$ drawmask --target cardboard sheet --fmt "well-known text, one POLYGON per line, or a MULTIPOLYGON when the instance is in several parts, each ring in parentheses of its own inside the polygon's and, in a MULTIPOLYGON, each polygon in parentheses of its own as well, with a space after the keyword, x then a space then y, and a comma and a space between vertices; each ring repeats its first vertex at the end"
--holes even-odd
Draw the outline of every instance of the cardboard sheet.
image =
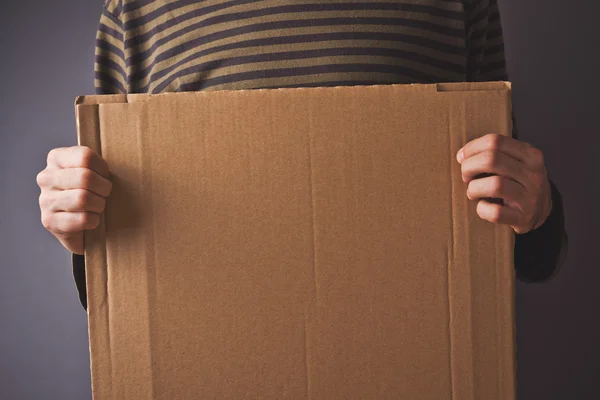
POLYGON ((511 90, 506 82, 246 90, 80 97, 76 102, 79 142, 100 153, 111 166, 113 189, 100 227, 86 233, 87 284, 92 381, 94 399, 331 399, 509 400, 515 398, 515 367, 513 234, 510 227, 483 222, 475 213, 475 202, 468 201, 455 154, 467 141, 490 132, 511 135, 511 90))

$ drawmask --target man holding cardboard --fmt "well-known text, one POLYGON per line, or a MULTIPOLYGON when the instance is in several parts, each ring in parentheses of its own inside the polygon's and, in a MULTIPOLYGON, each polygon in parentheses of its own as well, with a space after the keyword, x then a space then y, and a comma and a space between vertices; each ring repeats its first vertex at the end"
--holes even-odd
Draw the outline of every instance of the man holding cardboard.
MULTIPOLYGON (((426 0, 382 3, 377 1, 327 2, 308 4, 293 1, 241 2, 224 3, 108 0, 105 5, 97 34, 96 61, 96 85, 98 93, 153 93, 176 91, 399 83, 507 80, 501 24, 497 0, 430 1, 426 0)), ((480 199, 476 210, 480 217, 494 223, 510 225, 518 235, 515 248, 515 265, 520 278, 529 281, 543 281, 552 276, 563 262, 567 243, 560 194, 547 175, 542 152, 515 137, 508 138, 491 133, 466 145, 456 156, 462 166, 464 180, 469 183, 467 194, 469 199, 480 199), (492 202, 488 198, 502 198, 504 203, 492 202)), ((48 156, 48 167, 38 175, 43 225, 74 255, 75 273, 80 279, 84 274, 83 231, 96 227, 111 189, 108 165, 96 154, 84 147, 54 149, 48 156)))
POLYGON ((510 133, 510 86, 497 81, 508 81, 497 0, 332 1, 312 3, 292 1, 146 1, 108 0, 98 27, 95 66, 97 95, 77 99, 80 146, 51 150, 46 168, 38 175, 42 223, 73 255, 73 270, 82 305, 89 309, 92 379, 96 398, 195 398, 200 394, 222 398, 514 398, 513 274, 530 283, 550 280, 565 260, 567 241, 560 193, 548 176, 541 151, 510 133), (188 95, 144 96, 168 92, 195 92, 188 95), (303 87, 311 90, 252 90, 303 87))

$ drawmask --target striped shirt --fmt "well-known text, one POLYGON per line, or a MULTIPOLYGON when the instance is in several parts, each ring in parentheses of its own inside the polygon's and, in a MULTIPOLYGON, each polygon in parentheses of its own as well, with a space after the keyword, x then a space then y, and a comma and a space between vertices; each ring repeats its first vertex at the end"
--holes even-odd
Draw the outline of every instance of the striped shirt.
POLYGON ((146 1, 108 0, 101 17, 97 39, 96 68, 96 86, 101 93, 156 93, 168 91, 179 91, 385 83, 430 83, 443 81, 496 80, 506 79, 502 33, 497 3, 492 0, 323 1, 194 1, 188 0, 146 1))
MULTIPOLYGON (((186 91, 400 83, 434 83, 438 82, 507 80, 502 26, 497 0, 420 0, 376 1, 370 0, 284 1, 219 0, 215 1, 174 0, 107 0, 96 31, 95 86, 98 94, 179 92, 186 91)), ((515 266, 519 277, 528 281, 542 281, 553 275, 564 258, 565 238, 562 204, 557 188, 552 184, 554 209, 547 222, 535 231, 516 237, 515 266)), ((83 256, 74 256, 76 281, 85 307, 84 261, 83 256)))

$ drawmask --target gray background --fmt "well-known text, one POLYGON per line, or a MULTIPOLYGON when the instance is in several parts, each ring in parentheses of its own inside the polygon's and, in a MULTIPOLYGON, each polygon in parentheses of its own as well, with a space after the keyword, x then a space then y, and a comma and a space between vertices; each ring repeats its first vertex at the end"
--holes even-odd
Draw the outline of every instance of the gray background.
MULTIPOLYGON (((76 95, 93 93, 93 50, 95 31, 101 10, 101 1, 75 1, 18 0, 2 2, 0 12, 0 257, 0 399, 90 399, 90 384, 86 316, 78 301, 70 269, 70 255, 41 227, 35 176, 45 165, 46 154, 52 147, 76 145, 74 125, 73 101, 76 95)), ((600 269, 597 261, 600 185, 598 164, 600 141, 596 119, 599 110, 600 35, 597 30, 600 3, 596 0, 501 0, 509 70, 514 86, 515 109, 522 138, 544 150, 548 168, 564 197, 570 244, 568 260, 561 273, 551 282, 541 285, 517 284, 517 326, 519 399, 600 399, 600 327, 598 310, 600 269)))

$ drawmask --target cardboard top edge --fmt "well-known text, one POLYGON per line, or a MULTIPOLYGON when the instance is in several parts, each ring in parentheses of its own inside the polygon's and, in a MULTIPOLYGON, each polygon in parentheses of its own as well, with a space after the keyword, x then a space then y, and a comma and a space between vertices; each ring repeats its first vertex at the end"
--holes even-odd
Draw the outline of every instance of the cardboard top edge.
POLYGON ((245 89, 226 89, 211 91, 183 92, 169 92, 153 94, 142 93, 126 94, 88 95, 78 96, 75 101, 75 105, 94 105, 112 103, 133 103, 152 98, 185 94, 189 96, 200 95, 208 93, 226 93, 278 91, 310 91, 327 89, 330 90, 355 90, 361 87, 361 90, 370 89, 377 89, 383 87, 409 88, 415 90, 442 92, 473 91, 511 91, 511 82, 507 81, 487 81, 485 82, 456 82, 434 83, 392 84, 356 85, 348 85, 317 87, 273 88, 245 89))
POLYGON ((459 82, 439 83, 435 85, 438 92, 465 91, 512 91, 512 85, 510 81, 487 81, 485 82, 459 82))
POLYGON ((91 95, 77 96, 75 100, 75 106, 80 105, 93 105, 109 103, 127 103, 127 95, 123 94, 107 94, 105 95, 91 95))

